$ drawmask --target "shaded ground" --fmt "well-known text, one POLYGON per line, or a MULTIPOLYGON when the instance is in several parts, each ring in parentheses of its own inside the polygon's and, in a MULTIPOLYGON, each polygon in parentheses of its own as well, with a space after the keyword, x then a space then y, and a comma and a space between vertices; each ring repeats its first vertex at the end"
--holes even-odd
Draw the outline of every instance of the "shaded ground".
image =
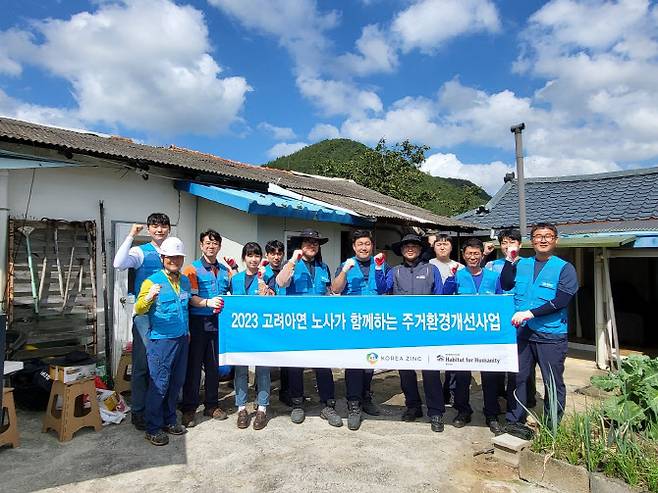
MULTIPOLYGON (((397 371, 376 375, 373 385, 377 401, 382 402, 383 416, 366 418, 358 432, 350 432, 347 427, 333 428, 318 417, 319 408, 313 388, 312 372, 307 372, 307 393, 313 397, 308 408, 309 418, 301 425, 293 425, 289 420, 287 408, 274 399, 270 411, 271 419, 265 431, 237 430, 233 413, 227 421, 204 420, 182 437, 172 437, 167 447, 153 447, 130 424, 112 425, 97 433, 83 429, 68 443, 59 443, 54 433, 40 433, 42 413, 19 411, 21 448, 0 450, 0 491, 16 493, 45 490, 61 492, 218 491, 297 492, 301 491, 388 492, 412 491, 529 493, 543 490, 518 480, 515 471, 498 463, 488 454, 473 456, 474 452, 490 449, 491 434, 484 424, 480 387, 476 382, 472 387, 472 405, 476 411, 473 422, 461 430, 449 425, 456 412, 448 408, 445 433, 433 433, 425 419, 410 424, 398 421, 403 403, 397 371)), ((567 380, 570 404, 579 407, 592 398, 572 393, 586 384, 594 370, 594 362, 569 358, 567 380)), ((346 415, 342 372, 335 372, 340 414, 346 415)), ((233 396, 225 395, 224 403, 234 413, 233 396)))

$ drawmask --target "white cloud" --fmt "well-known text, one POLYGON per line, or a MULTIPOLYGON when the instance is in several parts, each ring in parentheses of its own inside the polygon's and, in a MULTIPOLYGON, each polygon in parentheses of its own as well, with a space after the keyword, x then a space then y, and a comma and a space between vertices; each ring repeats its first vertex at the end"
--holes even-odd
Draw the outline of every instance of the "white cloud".
POLYGON ((340 133, 339 129, 334 126, 330 124, 316 124, 311 130, 308 135, 308 139, 313 142, 316 142, 322 140, 340 138, 340 133))
POLYGON ((363 76, 378 72, 387 73, 393 72, 397 68, 398 62, 397 53, 395 48, 384 32, 376 25, 368 25, 363 28, 361 37, 355 43, 357 53, 349 53, 342 55, 337 59, 337 63, 340 68, 356 75, 363 76))
POLYGON ((60 108, 43 106, 28 103, 12 98, 0 89, 0 115, 21 120, 35 122, 60 127, 72 129, 81 129, 85 127, 85 123, 81 121, 75 111, 60 108))
POLYGON ((343 115, 361 115, 372 112, 381 112, 383 105, 376 92, 360 89, 351 83, 340 81, 315 78, 300 77, 295 81, 303 96, 316 102, 326 116, 343 115))
POLYGON ((286 156, 291 154, 309 145, 305 142, 301 142, 291 143, 282 142, 274 145, 267 151, 267 155, 270 160, 275 159, 282 156, 286 156))
POLYGON ((281 127, 275 126, 267 122, 262 122, 258 124, 258 128, 269 134, 276 140, 291 140, 296 138, 296 135, 292 128, 286 127, 281 127))
POLYGON ((428 52, 435 50, 448 40, 466 33, 483 32, 497 32, 500 28, 500 19, 495 5, 489 0, 420 0, 395 16, 391 29, 399 38, 403 51, 409 51, 415 48, 428 52))
POLYGON ((249 86, 243 77, 220 77, 222 70, 211 55, 207 28, 202 12, 188 6, 179 6, 168 0, 124 0, 117 3, 101 3, 95 12, 81 12, 67 20, 51 19, 32 23, 35 35, 27 48, 24 42, 27 35, 23 32, 21 62, 36 65, 69 82, 78 107, 75 111, 79 119, 86 122, 101 122, 161 134, 185 133, 215 134, 224 130, 239 117, 249 86))

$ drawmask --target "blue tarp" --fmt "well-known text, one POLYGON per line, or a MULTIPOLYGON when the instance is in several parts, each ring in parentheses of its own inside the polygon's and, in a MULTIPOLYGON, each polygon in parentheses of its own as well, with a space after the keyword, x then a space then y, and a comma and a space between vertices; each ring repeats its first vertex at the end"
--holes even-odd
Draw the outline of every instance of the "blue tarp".
POLYGON ((189 181, 177 181, 175 185, 177 189, 214 202, 255 215, 277 216, 361 226, 372 225, 373 221, 368 218, 350 214, 346 211, 338 210, 311 202, 292 198, 276 194, 253 191, 201 184, 189 181))

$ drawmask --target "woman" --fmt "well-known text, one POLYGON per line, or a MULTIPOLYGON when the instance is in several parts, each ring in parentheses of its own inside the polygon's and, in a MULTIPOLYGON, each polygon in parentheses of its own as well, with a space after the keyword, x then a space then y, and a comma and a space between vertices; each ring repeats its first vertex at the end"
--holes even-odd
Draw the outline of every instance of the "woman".
MULTIPOLYGON (((262 250, 258 243, 249 242, 244 245, 242 252, 242 261, 247 269, 231 277, 231 294, 236 295, 259 295, 259 283, 262 291, 263 284, 261 263, 262 259, 262 250)), ((258 406, 253 425, 254 430, 262 430, 267 424, 267 416, 266 409, 269 403, 271 382, 269 367, 262 367, 256 366, 257 400, 258 406)), ((248 393, 248 366, 235 366, 234 382, 236 405, 238 407, 237 428, 244 429, 249 427, 250 417, 246 409, 248 393)))

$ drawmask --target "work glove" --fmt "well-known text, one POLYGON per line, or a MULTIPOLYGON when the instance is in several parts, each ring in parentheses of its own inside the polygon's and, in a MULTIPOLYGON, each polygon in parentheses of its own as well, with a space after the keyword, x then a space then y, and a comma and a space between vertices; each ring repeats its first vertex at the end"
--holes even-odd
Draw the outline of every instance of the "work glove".
POLYGON ((513 263, 517 262, 519 259, 519 252, 517 247, 509 247, 505 259, 510 262, 513 263))
POLYGON ((147 301, 151 301, 155 299, 158 295, 162 287, 158 284, 153 284, 150 288, 146 298, 147 301))
POLYGON ((237 262, 232 258, 228 257, 224 257, 223 256, 224 260, 229 267, 234 270, 237 270, 238 268, 237 262))
POLYGON ((457 271, 458 271, 459 267, 460 266, 456 265, 450 268, 450 270, 451 276, 455 276, 457 271))
POLYGON ((291 261, 295 264, 301 259, 303 254, 301 249, 296 249, 298 250, 294 250, 293 254, 290 260, 291 261))
POLYGON ((221 297, 217 296, 218 297, 211 298, 207 300, 207 307, 215 309, 220 310, 222 309, 224 305, 224 301, 221 297))
POLYGON ((535 317, 530 310, 526 310, 524 311, 519 311, 515 313, 512 318, 512 323, 515 327, 519 327, 531 319, 535 317))
POLYGON ((375 269, 377 270, 381 270, 386 260, 386 255, 382 252, 380 252, 380 253, 374 256, 375 265, 375 269))
POLYGON ((485 257, 486 256, 492 253, 495 249, 495 247, 493 243, 491 242, 485 242, 484 245, 484 249, 483 253, 485 257))
POLYGON ((345 261, 342 268, 342 272, 346 274, 350 269, 354 267, 355 263, 354 259, 350 258, 345 261))

